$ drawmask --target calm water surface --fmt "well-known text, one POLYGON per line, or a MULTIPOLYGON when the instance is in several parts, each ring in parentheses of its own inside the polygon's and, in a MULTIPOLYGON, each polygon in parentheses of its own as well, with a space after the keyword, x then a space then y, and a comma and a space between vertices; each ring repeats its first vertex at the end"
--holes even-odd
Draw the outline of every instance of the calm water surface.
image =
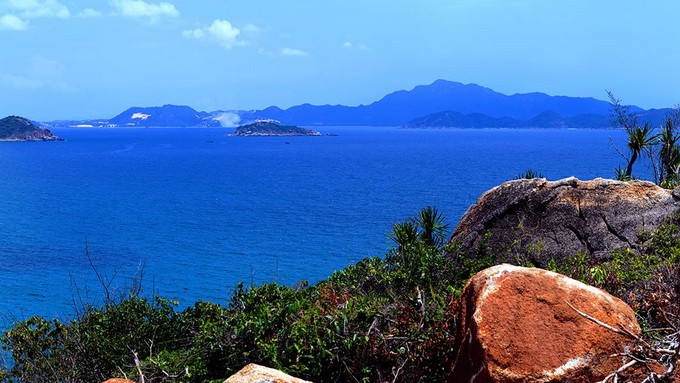
POLYGON ((393 128, 336 127, 318 129, 338 136, 306 137, 227 137, 228 129, 67 129, 55 131, 67 141, 56 143, 0 143, 0 311, 7 320, 38 314, 63 317, 73 314, 73 298, 98 302, 103 293, 83 251, 87 243, 92 261, 104 277, 113 280, 112 287, 128 285, 131 277, 142 264, 145 291, 179 300, 184 308, 198 299, 226 303, 235 285, 276 281, 289 285, 303 279, 315 282, 364 257, 383 255, 391 245, 385 236, 393 224, 408 217, 427 205, 438 206, 454 224, 482 192, 531 168, 553 180, 573 175, 583 179, 612 176, 614 167, 625 164, 612 147, 612 141, 624 149, 623 132, 611 130, 405 130, 393 128))

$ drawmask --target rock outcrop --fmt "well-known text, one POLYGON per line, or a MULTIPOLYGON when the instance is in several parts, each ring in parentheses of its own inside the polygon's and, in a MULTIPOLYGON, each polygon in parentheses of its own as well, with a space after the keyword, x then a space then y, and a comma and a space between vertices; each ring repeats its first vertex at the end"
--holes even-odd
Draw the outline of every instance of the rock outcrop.
POLYGON ((311 383, 311 382, 296 378, 274 369, 265 367, 255 364, 249 364, 234 375, 227 379, 224 383, 311 383))
POLYGON ((540 383, 555 382, 586 383, 599 381, 623 365, 622 358, 613 355, 624 352, 630 345, 627 338, 617 334, 583 317, 576 309, 616 328, 621 327, 637 335, 641 332, 632 309, 622 301, 603 291, 558 274, 541 269, 525 268, 504 264, 487 269, 477 274, 467 284, 463 292, 456 343, 458 351, 449 381, 451 383, 540 383))
POLYGON ((451 242, 461 244, 460 249, 471 256, 487 251, 508 255, 506 261, 514 261, 513 257, 519 253, 535 265, 544 267, 550 259, 560 260, 575 255, 578 251, 586 252, 598 260, 607 259, 612 250, 623 247, 641 248, 648 238, 643 234, 652 232, 669 217, 674 216, 679 207, 680 189, 672 191, 663 189, 650 182, 640 181, 623 182, 598 178, 591 181, 581 181, 573 177, 553 182, 542 179, 528 179, 509 181, 486 192, 468 209, 453 233, 451 242))

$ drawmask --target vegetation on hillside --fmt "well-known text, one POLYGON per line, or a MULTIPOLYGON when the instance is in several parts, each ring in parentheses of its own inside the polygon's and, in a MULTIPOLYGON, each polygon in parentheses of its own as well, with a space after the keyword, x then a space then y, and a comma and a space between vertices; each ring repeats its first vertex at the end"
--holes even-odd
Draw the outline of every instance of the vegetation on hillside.
POLYGON ((246 125, 239 126, 231 136, 318 136, 321 134, 316 131, 296 126, 281 125, 273 120, 258 120, 254 122, 246 125))
MULTIPOLYGON (((383 258, 367 258, 336 273, 312 287, 303 282, 292 288, 274 283, 246 287, 241 284, 235 290, 227 306, 201 301, 179 312, 174 302, 133 293, 100 307, 88 306, 70 321, 33 317, 15 324, 2 336, 2 347, 14 360, 2 370, 2 380, 8 382, 97 382, 116 375, 147 382, 220 382, 250 362, 267 365, 315 382, 443 382, 454 351, 455 314, 459 295, 466 281, 478 271, 495 264, 508 261, 505 254, 471 254, 448 258, 453 249, 446 241, 448 227, 442 214, 436 208, 426 207, 416 217, 395 225, 390 236, 396 246, 383 258)), ((632 250, 622 249, 613 253, 610 260, 599 264, 585 254, 576 254, 562 264, 550 263, 551 269, 603 288, 624 298, 639 309, 647 327, 678 325, 677 314, 679 277, 677 264, 680 259, 680 239, 677 222, 669 222, 650 235, 652 246, 641 253, 631 254, 632 250)), ((509 260, 527 267, 526 260, 509 260)))
POLYGON ((0 119, 0 141, 62 141, 62 139, 53 135, 52 132, 46 129, 42 129, 26 118, 15 116, 9 116, 4 118, 0 119))
POLYGON ((24 118, 16 116, 10 116, 0 119, 0 137, 7 137, 12 136, 23 133, 29 132, 34 130, 39 129, 35 124, 24 118))

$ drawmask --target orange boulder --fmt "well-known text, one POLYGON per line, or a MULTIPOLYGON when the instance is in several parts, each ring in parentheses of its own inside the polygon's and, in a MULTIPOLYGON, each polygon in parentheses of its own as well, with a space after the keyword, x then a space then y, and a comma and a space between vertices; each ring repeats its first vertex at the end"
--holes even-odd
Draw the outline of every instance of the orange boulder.
POLYGON ((622 301, 603 291, 558 274, 540 269, 518 267, 504 264, 487 269, 472 277, 463 291, 456 344, 459 350, 449 379, 450 383, 540 383, 555 382, 588 383, 599 381, 623 365, 622 356, 616 356, 632 345, 630 339, 605 328, 582 316, 576 309, 615 328, 622 327, 633 334, 640 335, 640 329, 632 309, 622 301))

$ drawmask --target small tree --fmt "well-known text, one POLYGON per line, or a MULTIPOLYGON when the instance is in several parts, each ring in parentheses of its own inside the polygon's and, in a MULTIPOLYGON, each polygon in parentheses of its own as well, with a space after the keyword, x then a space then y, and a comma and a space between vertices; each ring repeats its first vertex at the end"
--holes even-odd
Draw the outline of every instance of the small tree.
POLYGON ((621 104, 621 101, 615 97, 611 91, 607 91, 612 107, 611 121, 614 126, 617 126, 625 130, 628 136, 627 146, 630 152, 629 156, 625 157, 627 162, 626 170, 617 169, 616 173, 617 179, 627 180, 631 179, 633 166, 644 149, 650 149, 656 142, 656 138, 653 134, 653 131, 649 123, 639 127, 637 114, 631 111, 629 106, 621 104))
POLYGON ((661 185, 671 186, 677 184, 678 178, 678 173, 680 170, 680 148, 678 148, 678 141, 680 138, 676 132, 676 125, 670 116, 664 122, 657 137, 659 147, 659 180, 661 185))
POLYGON ((632 169, 634 164, 639 157, 643 149, 650 149, 656 142, 656 138, 653 134, 652 127, 648 124, 646 124, 641 127, 637 127, 628 133, 628 141, 627 145, 630 151, 630 157, 628 158, 628 162, 625 173, 626 178, 630 179, 632 176, 632 169))

